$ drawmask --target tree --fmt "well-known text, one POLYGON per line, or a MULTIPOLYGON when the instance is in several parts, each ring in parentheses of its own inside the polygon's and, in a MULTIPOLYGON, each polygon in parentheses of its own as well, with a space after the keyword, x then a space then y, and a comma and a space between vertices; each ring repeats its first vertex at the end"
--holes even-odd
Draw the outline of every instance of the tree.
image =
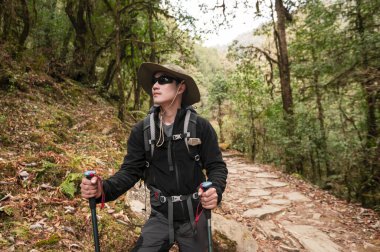
POLYGON ((219 141, 224 144, 225 140, 223 129, 223 118, 224 110, 223 105, 227 99, 228 97, 228 85, 225 77, 220 75, 218 75, 213 79, 212 84, 212 86, 209 95, 209 102, 211 103, 211 107, 216 107, 217 112, 217 116, 216 116, 219 128, 219 141))

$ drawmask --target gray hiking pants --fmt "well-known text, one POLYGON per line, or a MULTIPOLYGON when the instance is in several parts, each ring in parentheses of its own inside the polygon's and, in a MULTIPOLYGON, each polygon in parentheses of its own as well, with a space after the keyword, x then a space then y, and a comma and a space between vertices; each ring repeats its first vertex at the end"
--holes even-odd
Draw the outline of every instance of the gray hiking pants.
MULTIPOLYGON (((169 244, 169 226, 168 219, 162 214, 152 209, 152 212, 148 220, 143 227, 141 235, 137 241, 136 245, 132 251, 141 252, 167 252, 174 244, 169 244)), ((206 251, 208 247, 207 228, 207 222, 204 213, 202 213, 196 226, 196 231, 195 235, 192 225, 189 221, 184 221, 180 222, 174 221, 174 238, 178 245, 181 252, 201 252, 206 251)))

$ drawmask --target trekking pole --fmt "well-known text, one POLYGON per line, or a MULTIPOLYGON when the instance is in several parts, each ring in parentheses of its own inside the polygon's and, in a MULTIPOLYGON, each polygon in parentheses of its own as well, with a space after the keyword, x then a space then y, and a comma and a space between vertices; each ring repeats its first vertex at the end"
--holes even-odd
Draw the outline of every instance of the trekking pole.
MULTIPOLYGON (((211 223, 211 210, 209 209, 205 209, 205 215, 207 220, 208 238, 208 252, 212 252, 213 250, 212 234, 211 223)), ((202 188, 204 192, 208 190, 212 185, 212 182, 208 181, 201 183, 201 188, 202 188)))
MULTIPOLYGON (((95 252, 100 252, 99 244, 98 229, 97 221, 96 208, 96 202, 95 198, 90 198, 89 200, 89 204, 91 211, 92 220, 93 234, 94 241, 95 247, 95 252)), ((94 171, 86 171, 84 174, 84 175, 87 179, 91 180, 91 178, 95 176, 96 172, 94 171)))

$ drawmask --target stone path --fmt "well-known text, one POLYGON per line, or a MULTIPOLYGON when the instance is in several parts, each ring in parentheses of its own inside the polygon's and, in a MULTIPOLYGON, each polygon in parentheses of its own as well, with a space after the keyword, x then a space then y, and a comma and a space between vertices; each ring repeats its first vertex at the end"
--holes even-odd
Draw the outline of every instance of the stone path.
MULTIPOLYGON (((366 251, 371 252, 380 251, 380 219, 372 211, 356 205, 348 204, 321 190, 307 183, 275 170, 269 166, 253 164, 234 152, 227 152, 223 154, 229 170, 228 183, 221 206, 212 212, 212 225, 213 229, 225 234, 228 238, 237 242, 237 252, 253 252, 257 251, 264 252, 286 251, 297 252, 336 252, 341 251, 362 252, 366 251)), ((142 207, 142 190, 135 189, 130 192, 128 197, 132 208, 138 212, 142 207)))
POLYGON ((228 179, 228 185, 224 194, 222 204, 215 212, 221 214, 227 219, 237 221, 250 230, 258 245, 257 251, 308 251, 312 252, 363 251, 380 251, 380 223, 379 219, 369 214, 371 210, 364 209, 358 206, 350 205, 304 182, 283 174, 267 166, 256 165, 247 161, 242 157, 236 156, 233 152, 224 153, 224 158, 228 165, 229 174, 228 179), (369 221, 365 217, 365 213, 373 218, 369 221), (363 219, 372 224, 360 223, 363 219))

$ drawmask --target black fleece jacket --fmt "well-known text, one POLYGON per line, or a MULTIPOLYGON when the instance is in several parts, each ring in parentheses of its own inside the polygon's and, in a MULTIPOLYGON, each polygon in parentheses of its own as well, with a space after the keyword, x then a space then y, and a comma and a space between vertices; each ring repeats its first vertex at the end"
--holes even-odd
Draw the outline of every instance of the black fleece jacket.
MULTIPOLYGON (((190 154, 187 149, 184 140, 171 141, 171 150, 174 167, 173 171, 169 171, 168 156, 168 140, 163 146, 154 148, 154 153, 150 163, 150 168, 146 167, 147 154, 144 147, 144 140, 143 121, 141 121, 134 126, 129 137, 127 145, 127 153, 119 171, 109 178, 103 181, 103 189, 106 201, 114 200, 131 188, 135 183, 144 178, 144 171, 148 174, 146 179, 149 185, 153 186, 161 191, 165 196, 182 195, 186 195, 194 193, 201 182, 205 181, 205 176, 201 169, 205 169, 208 181, 212 182, 217 191, 219 204, 222 198, 222 194, 225 190, 228 171, 220 150, 218 146, 217 136, 209 121, 197 115, 196 135, 201 141, 200 145, 190 147, 190 154), (194 154, 199 154, 201 159, 201 163, 194 160, 194 154)), ((183 128, 186 111, 186 109, 182 108, 177 111, 173 127, 173 135, 183 133, 183 128)), ((156 123, 156 139, 158 139, 159 130, 158 123, 156 123)), ((156 210, 166 211, 156 206, 156 210)), ((158 108, 155 115, 157 121, 158 108)))

